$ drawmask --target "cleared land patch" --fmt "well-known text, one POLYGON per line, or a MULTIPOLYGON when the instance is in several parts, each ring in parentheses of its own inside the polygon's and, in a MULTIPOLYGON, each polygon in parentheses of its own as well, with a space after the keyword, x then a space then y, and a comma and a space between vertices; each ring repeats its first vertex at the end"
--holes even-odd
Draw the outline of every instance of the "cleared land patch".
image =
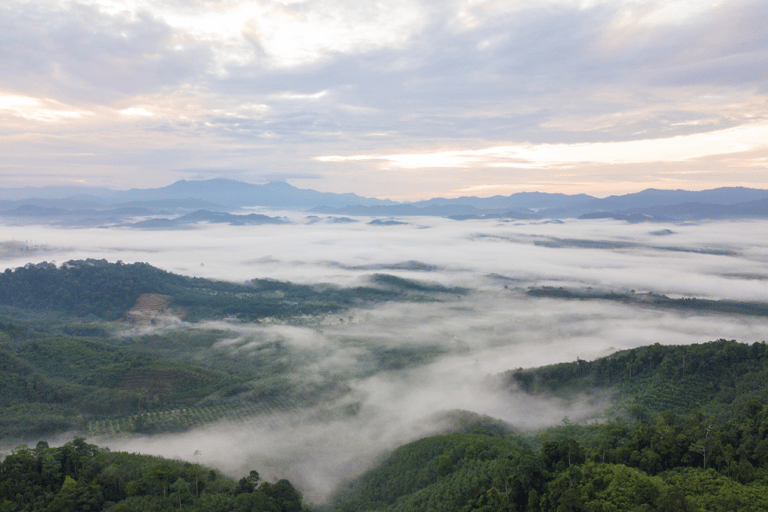
POLYGON ((157 323, 158 317, 166 312, 169 307, 169 304, 165 297, 159 294, 142 294, 138 299, 136 303, 126 314, 126 318, 135 323, 142 324, 153 324, 157 323))

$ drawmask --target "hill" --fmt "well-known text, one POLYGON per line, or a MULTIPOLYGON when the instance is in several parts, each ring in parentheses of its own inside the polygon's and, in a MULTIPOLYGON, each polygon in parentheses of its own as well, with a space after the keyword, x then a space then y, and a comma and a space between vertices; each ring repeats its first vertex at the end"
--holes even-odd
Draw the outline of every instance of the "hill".
POLYGON ((351 307, 390 300, 431 300, 424 292, 441 293, 462 293, 464 289, 444 287, 437 285, 420 288, 407 280, 389 276, 374 275, 370 286, 343 288, 328 285, 315 287, 267 279, 253 279, 244 283, 234 283, 182 276, 161 270, 145 263, 126 264, 90 259, 66 262, 59 267, 52 263, 43 262, 14 269, 6 269, 0 276, 0 306, 5 306, 14 311, 43 311, 71 317, 110 320, 123 319, 143 294, 156 294, 166 298, 170 307, 186 320, 197 321, 202 319, 227 317, 255 321, 268 317, 283 318, 305 315, 326 314, 351 307), (385 286, 378 285, 384 279, 388 279, 385 286))
POLYGON ((254 470, 237 482, 228 479, 215 470, 187 462, 150 456, 109 451, 87 443, 82 437, 55 449, 41 440, 33 450, 24 445, 17 448, 0 462, 0 509, 4 511, 52 512, 86 512, 109 511, 113 512, 182 510, 203 512, 261 510, 279 512, 300 512, 304 510, 301 496, 286 479, 273 483, 261 481, 258 472, 254 470))
POLYGON ((609 389, 617 393, 619 407, 612 410, 620 417, 601 423, 578 425, 569 422, 534 434, 492 433, 483 431, 426 438, 398 448, 368 472, 339 489, 327 510, 398 512, 429 510, 474 511, 524 510, 529 512, 598 511, 759 511, 768 508, 768 405, 768 351, 764 343, 746 345, 724 340, 700 345, 676 347, 653 346, 622 352, 606 358, 508 372, 509 382, 527 393, 555 395, 565 399, 609 389))

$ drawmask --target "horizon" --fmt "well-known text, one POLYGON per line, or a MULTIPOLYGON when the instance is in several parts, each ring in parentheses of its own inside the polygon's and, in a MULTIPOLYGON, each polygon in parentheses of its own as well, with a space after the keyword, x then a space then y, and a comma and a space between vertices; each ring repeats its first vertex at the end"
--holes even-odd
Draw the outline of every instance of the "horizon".
POLYGON ((250 182, 282 180, 299 187, 411 202, 430 197, 491 196, 533 191, 603 197, 656 189, 706 190, 727 186, 768 189, 768 38, 763 24, 768 6, 756 0, 709 4, 684 0, 649 2, 637 0, 548 0, 544 3, 385 1, 357 5, 346 0, 255 2, 242 0, 184 5, 166 0, 48 0, 44 2, 6 1, 0 8, 2 78, 0 82, 0 158, 3 162, 0 187, 78 184, 112 189, 155 188, 181 179, 226 178, 250 182))
MULTIPOLYGON (((544 192, 537 190, 522 190, 508 194, 476 195, 465 194, 460 196, 427 196, 416 199, 399 201, 388 197, 370 196, 360 196, 364 198, 395 201, 399 203, 406 204, 435 199, 450 199, 473 198, 484 199, 496 197, 509 197, 518 194, 534 193, 549 194, 560 194, 568 196, 588 195, 596 199, 603 199, 611 197, 618 197, 652 191, 667 192, 702 192, 721 189, 742 189, 763 190, 768 192, 767 188, 722 185, 717 187, 696 189, 666 188, 651 187, 624 193, 599 195, 580 193, 569 193, 556 191, 544 192)), ((45 188, 107 190, 115 192, 150 190, 168 187, 180 182, 199 182, 217 180, 229 181, 254 185, 267 185, 273 183, 284 183, 295 188, 303 190, 313 190, 321 193, 342 194, 355 193, 342 190, 320 190, 308 187, 300 187, 292 184, 287 180, 273 180, 261 182, 246 181, 229 178, 204 178, 202 179, 180 179, 167 184, 156 187, 140 187, 120 188, 100 187, 81 184, 65 185, 31 185, 16 187, 0 187, 0 189, 47 189, 45 188)))

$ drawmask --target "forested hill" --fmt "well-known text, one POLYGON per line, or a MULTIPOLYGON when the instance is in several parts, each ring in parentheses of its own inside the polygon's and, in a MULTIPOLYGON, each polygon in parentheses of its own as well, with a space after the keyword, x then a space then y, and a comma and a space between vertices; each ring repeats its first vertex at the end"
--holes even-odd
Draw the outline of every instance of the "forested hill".
POLYGON ((623 352, 591 362, 582 361, 508 373, 507 377, 526 392, 571 398, 608 389, 628 404, 631 414, 592 424, 574 424, 564 418, 563 425, 532 434, 493 434, 480 429, 471 434, 455 434, 426 438, 401 447, 364 475, 339 489, 328 510, 343 511, 414 512, 428 510, 495 512, 505 511, 546 512, 764 512, 768 507, 768 351, 764 343, 749 345, 723 340, 702 345, 665 347, 656 345, 623 352))
POLYGON ((304 510, 300 493, 285 479, 273 483, 261 481, 258 472, 253 470, 238 482, 231 481, 214 470, 196 464, 150 456, 108 451, 87 443, 80 437, 59 448, 52 448, 45 442, 40 442, 32 449, 22 445, 0 463, 0 509, 4 512, 87 512, 108 511, 115 512, 184 510, 191 512, 211 512, 215 511, 242 512, 259 510, 273 512, 300 512, 304 510))
POLYGON ((69 261, 58 267, 52 263, 29 264, 0 274, 0 305, 22 310, 46 311, 74 317, 113 320, 121 319, 134 305, 142 294, 160 294, 187 320, 232 316, 247 320, 256 320, 266 317, 282 317, 333 312, 357 305, 399 299, 406 299, 417 291, 422 295, 427 292, 462 293, 464 289, 450 289, 437 285, 416 291, 410 281, 391 276, 384 285, 374 276, 371 287, 342 288, 330 286, 314 287, 267 279, 254 279, 242 284, 183 276, 164 271, 145 263, 112 263, 102 260, 69 261))
POLYGON ((614 394, 614 401, 641 419, 655 412, 668 411, 679 413, 695 408, 723 419, 744 413, 753 403, 768 403, 768 347, 763 341, 749 345, 733 341, 719 340, 714 342, 684 346, 664 346, 657 344, 620 352, 594 361, 581 360, 531 369, 509 371, 507 378, 525 392, 533 394, 552 394, 565 398, 573 397, 580 393, 597 394, 609 390, 614 394))

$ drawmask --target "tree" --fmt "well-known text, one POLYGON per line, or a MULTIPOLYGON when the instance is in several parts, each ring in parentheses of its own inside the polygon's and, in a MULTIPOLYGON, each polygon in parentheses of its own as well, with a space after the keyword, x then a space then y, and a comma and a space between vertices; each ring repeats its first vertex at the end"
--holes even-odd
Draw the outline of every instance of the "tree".
POLYGON ((170 485, 171 495, 170 493, 170 498, 174 500, 174 502, 178 502, 179 508, 181 508, 182 504, 187 502, 192 499, 192 495, 190 491, 190 484, 183 479, 184 478, 179 477, 175 482, 170 485))
POLYGON ((281 479, 276 484, 263 483, 259 490, 263 492, 266 496, 273 499, 280 507, 282 512, 302 512, 302 507, 301 503, 302 499, 301 494, 291 485, 289 481, 285 479, 281 479))
POLYGON ((81 482, 76 482, 72 477, 67 476, 60 490, 48 506, 47 512, 100 512, 104 499, 98 486, 85 484, 81 482))
POLYGON ((667 486, 660 494, 655 503, 658 512, 686 512, 692 509, 691 508, 683 492, 678 486, 667 486))
MULTIPOLYGON (((185 469, 185 474, 189 479, 194 481, 195 489, 195 497, 199 497, 199 487, 200 483, 205 481, 206 476, 206 472, 204 468, 197 464, 193 464, 185 469)), ((255 473, 255 471, 251 471, 251 473, 255 473)))

